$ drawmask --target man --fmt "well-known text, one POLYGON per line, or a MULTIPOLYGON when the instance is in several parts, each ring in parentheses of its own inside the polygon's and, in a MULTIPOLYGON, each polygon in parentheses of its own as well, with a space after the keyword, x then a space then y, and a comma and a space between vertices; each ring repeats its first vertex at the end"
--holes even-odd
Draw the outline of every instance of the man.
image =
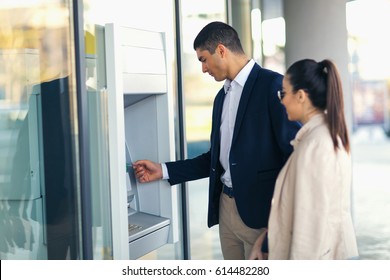
POLYGON ((252 246, 267 225, 274 185, 277 175, 292 151, 290 143, 300 127, 298 123, 288 121, 286 113, 277 96, 277 91, 282 88, 282 75, 262 68, 246 56, 242 48, 237 32, 230 26, 221 22, 212 22, 204 27, 194 40, 194 47, 204 73, 209 73, 217 81, 225 81, 224 87, 219 91, 214 101, 210 147, 209 151, 195 158, 162 164, 141 160, 134 163, 134 169, 139 182, 147 182, 160 179, 168 179, 171 185, 202 178, 209 177, 209 194, 208 227, 219 224, 219 229, 222 252, 225 259, 248 259, 252 246))

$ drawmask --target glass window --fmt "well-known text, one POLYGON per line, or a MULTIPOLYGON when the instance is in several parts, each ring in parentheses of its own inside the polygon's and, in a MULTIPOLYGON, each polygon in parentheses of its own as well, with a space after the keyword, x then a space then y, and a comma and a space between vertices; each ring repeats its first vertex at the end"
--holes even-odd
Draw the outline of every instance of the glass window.
POLYGON ((0 112, 0 259, 79 259, 81 255, 80 248, 79 182, 77 164, 77 113, 74 68, 72 10, 71 1, 2 1, 0 7, 0 112))
MULTIPOLYGON (((188 158, 191 158, 209 150, 209 139, 211 131, 212 107, 213 101, 217 93, 223 85, 223 82, 217 82, 210 76, 203 73, 200 63, 193 48, 193 42, 197 34, 207 23, 217 20, 226 22, 226 14, 225 1, 221 0, 217 1, 193 1, 188 0, 181 1, 182 9, 182 39, 183 51, 182 55, 183 67, 183 93, 185 101, 185 115, 188 158)), ((222 254, 219 240, 218 225, 211 228, 207 228, 208 184, 208 179, 193 181, 188 183, 189 211, 191 259, 222 259, 222 254)))

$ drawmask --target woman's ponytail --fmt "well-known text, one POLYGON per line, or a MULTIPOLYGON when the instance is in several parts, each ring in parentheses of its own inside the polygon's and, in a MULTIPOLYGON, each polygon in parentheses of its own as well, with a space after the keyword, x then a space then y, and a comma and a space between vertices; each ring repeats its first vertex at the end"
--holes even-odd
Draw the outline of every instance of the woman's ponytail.
POLYGON ((322 73, 326 76, 327 86, 327 90, 326 97, 327 95, 326 108, 326 118, 332 139, 335 149, 339 146, 338 141, 338 137, 340 137, 343 147, 344 145, 345 150, 349 152, 350 146, 347 127, 346 125, 344 111, 344 104, 343 91, 340 77, 336 65, 332 61, 325 59, 319 63, 322 73))

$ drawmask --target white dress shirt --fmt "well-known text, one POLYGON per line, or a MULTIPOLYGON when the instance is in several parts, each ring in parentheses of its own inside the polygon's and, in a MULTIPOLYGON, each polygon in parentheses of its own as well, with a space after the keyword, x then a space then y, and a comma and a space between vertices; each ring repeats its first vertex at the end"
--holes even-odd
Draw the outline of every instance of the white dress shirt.
POLYGON ((237 75, 233 81, 226 79, 224 86, 226 94, 224 101, 221 118, 220 135, 221 146, 220 153, 220 161, 225 171, 221 178, 222 183, 228 187, 232 187, 231 177, 229 163, 229 157, 232 140, 236 118, 237 113, 240 100, 244 86, 251 71, 255 63, 252 58, 245 66, 237 75))

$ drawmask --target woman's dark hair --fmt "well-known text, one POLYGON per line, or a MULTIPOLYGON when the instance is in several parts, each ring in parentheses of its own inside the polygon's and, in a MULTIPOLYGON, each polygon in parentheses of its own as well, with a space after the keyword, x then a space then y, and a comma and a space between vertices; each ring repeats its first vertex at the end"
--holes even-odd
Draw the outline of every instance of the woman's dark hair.
POLYGON ((288 69, 286 73, 295 93, 300 89, 306 90, 313 106, 325 112, 326 121, 328 125, 335 150, 339 147, 338 140, 339 136, 346 151, 350 152, 350 146, 347 128, 344 115, 344 108, 343 93, 341 81, 336 65, 331 61, 327 59, 320 62, 317 62, 311 59, 303 59, 292 64, 288 69))
POLYGON ((230 50, 230 51, 241 54, 244 54, 244 52, 238 35, 235 29, 225 23, 216 21, 208 24, 201 30, 195 39, 193 44, 194 50, 198 49, 205 50, 209 51, 213 55, 218 45, 218 44, 222 44, 230 50))

